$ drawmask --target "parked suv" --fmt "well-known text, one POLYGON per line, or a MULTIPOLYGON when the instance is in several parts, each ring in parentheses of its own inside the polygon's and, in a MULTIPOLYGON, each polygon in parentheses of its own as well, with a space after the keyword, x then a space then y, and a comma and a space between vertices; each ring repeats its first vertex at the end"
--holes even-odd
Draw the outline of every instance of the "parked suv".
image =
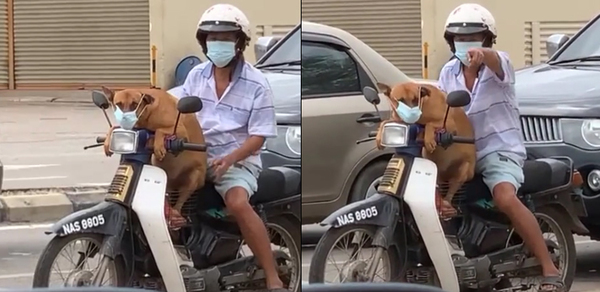
POLYGON ((547 62, 516 71, 516 91, 520 111, 524 137, 526 142, 528 155, 533 158, 558 155, 569 156, 574 162, 575 166, 582 174, 586 183, 583 193, 588 217, 581 220, 591 232, 594 239, 600 239, 600 157, 600 88, 597 83, 600 78, 600 47, 597 42, 600 37, 600 15, 594 18, 572 37, 560 34, 553 35, 548 38, 546 45, 550 58, 547 62))

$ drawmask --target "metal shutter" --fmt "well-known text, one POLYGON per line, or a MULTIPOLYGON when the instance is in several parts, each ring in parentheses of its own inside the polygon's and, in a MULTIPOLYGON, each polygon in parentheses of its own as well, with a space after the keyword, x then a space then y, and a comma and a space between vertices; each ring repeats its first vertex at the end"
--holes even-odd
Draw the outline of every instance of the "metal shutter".
POLYGON ((8 89, 8 74, 9 70, 8 63, 8 23, 7 4, 7 0, 0 0, 0 89, 8 89))
POLYGON ((557 33, 565 34, 571 37, 577 33, 589 20, 582 20, 580 21, 557 21, 525 22, 524 28, 525 28, 525 66, 541 63, 547 61, 549 57, 546 51, 546 39, 553 34, 559 34, 557 33))
POLYGON ((400 69, 407 75, 414 78, 422 78, 421 7, 421 0, 302 0, 302 19, 332 26, 342 29, 352 34, 367 44, 400 69))
POLYGON ((150 82, 149 0, 14 0, 15 78, 17 88, 88 88, 103 85, 116 87, 149 86, 150 82))
POLYGON ((256 35, 257 37, 268 36, 284 36, 294 28, 298 25, 296 24, 292 24, 288 25, 260 25, 256 26, 256 35))

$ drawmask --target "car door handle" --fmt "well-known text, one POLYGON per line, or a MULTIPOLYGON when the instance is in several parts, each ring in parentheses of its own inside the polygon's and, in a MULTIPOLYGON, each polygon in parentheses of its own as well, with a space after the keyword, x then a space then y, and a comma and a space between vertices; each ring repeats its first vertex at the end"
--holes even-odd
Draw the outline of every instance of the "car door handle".
POLYGON ((377 115, 369 114, 371 113, 368 113, 364 114, 355 121, 358 123, 377 123, 381 122, 381 118, 377 115))

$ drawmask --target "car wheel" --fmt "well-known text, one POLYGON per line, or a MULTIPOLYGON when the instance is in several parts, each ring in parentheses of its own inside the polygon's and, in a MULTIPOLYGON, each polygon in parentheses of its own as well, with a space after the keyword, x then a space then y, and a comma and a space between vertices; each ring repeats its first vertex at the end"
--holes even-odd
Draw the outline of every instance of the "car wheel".
POLYGON ((376 193, 376 188, 380 181, 387 166, 388 162, 387 160, 380 160, 371 163, 364 168, 358 176, 354 182, 349 198, 349 203, 361 200, 371 196, 376 193))

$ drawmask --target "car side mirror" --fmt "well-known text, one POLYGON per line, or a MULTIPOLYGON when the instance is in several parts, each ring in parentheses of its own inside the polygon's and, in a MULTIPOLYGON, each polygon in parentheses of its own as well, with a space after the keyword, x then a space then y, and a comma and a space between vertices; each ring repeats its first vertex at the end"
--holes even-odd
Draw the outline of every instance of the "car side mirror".
POLYGON ((451 107, 462 107, 468 105, 471 101, 471 97, 469 92, 464 90, 456 90, 458 91, 453 91, 448 94, 446 99, 446 103, 451 107))
POLYGON ((255 43, 254 48, 255 54, 255 58, 257 61, 261 59, 266 53, 267 52, 276 45, 278 41, 280 41, 282 37, 280 36, 262 36, 264 37, 259 37, 255 43))
POLYGON ((380 102, 379 94, 378 93, 374 88, 367 86, 363 88, 363 91, 362 91, 365 98, 369 103, 374 105, 377 106, 380 102))
POLYGON ((546 41, 546 49, 548 58, 551 58, 565 43, 569 41, 570 37, 564 34, 552 34, 546 41))
POLYGON ((184 114, 200 112, 199 111, 204 107, 200 98, 196 96, 188 96, 180 99, 179 100, 177 104, 177 108, 179 112, 184 114))
POLYGON ((108 100, 104 94, 100 92, 94 91, 92 93, 92 100, 95 105, 99 108, 105 110, 109 108, 110 106, 110 104, 108 100))

